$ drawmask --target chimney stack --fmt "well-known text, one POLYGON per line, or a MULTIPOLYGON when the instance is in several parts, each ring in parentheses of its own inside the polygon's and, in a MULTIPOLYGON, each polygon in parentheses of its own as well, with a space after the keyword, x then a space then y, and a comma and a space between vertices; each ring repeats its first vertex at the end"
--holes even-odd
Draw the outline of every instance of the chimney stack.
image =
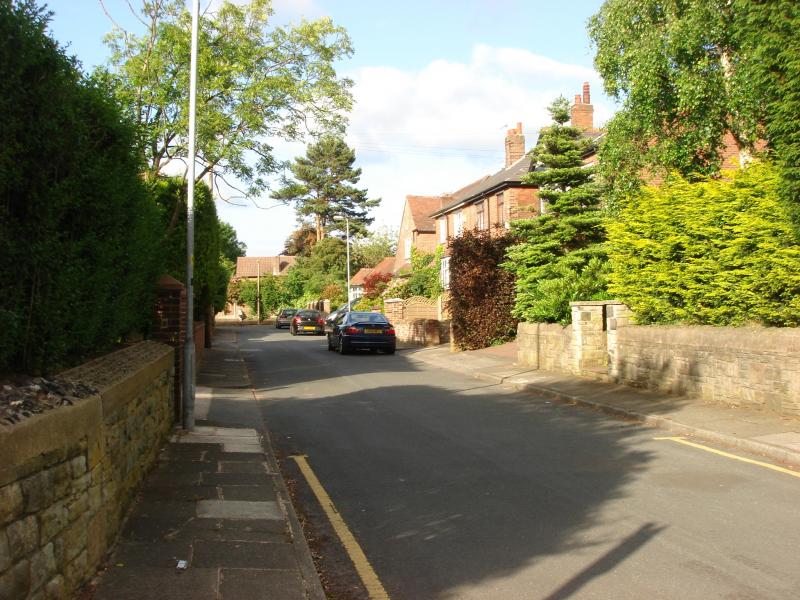
POLYGON ((508 167, 524 156, 525 152, 525 139, 522 133, 522 123, 518 122, 516 128, 508 130, 505 140, 505 167, 508 167))
POLYGON ((582 95, 578 94, 575 95, 575 102, 571 110, 571 125, 583 131, 590 131, 594 129, 593 124, 593 107, 590 100, 590 86, 588 82, 583 83, 582 95))

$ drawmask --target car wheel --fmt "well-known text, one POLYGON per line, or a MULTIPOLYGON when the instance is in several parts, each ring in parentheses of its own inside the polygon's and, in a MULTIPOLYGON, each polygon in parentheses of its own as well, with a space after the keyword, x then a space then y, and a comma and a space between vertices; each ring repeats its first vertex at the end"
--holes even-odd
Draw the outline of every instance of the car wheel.
POLYGON ((327 339, 327 347, 328 351, 333 351, 334 349, 334 348, 331 342, 331 336, 328 336, 327 339))
POLYGON ((349 353, 349 351, 345 348, 342 337, 340 337, 338 343, 338 350, 339 354, 343 355, 349 353))

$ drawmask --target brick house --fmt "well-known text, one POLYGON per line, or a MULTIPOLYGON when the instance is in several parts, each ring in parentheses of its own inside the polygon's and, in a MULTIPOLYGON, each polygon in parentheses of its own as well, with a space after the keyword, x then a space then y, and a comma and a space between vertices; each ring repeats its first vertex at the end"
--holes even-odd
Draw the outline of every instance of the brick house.
POLYGON ((423 196, 407 195, 405 203, 398 238, 396 255, 392 272, 396 274, 406 267, 410 265, 411 252, 412 248, 427 253, 431 253, 435 251, 438 244, 435 221, 430 216, 433 212, 441 208, 448 198, 441 196, 423 196))
MULTIPOLYGON (((505 166, 493 175, 486 176, 445 197, 441 208, 431 213, 430 218, 435 220, 437 243, 446 245, 448 237, 456 237, 468 229, 482 229, 498 233, 507 229, 513 220, 536 217, 546 210, 539 198, 537 186, 523 182, 523 177, 536 167, 527 153, 521 123, 517 123, 516 128, 508 130, 505 139, 505 166)), ((582 94, 576 94, 571 110, 571 124, 582 130, 584 137, 599 139, 603 133, 594 127, 593 115, 594 111, 591 101, 589 83, 583 83, 582 94)), ((441 279, 445 290, 449 285, 449 260, 447 248, 442 263, 441 279)), ((584 165, 588 166, 597 163, 596 151, 583 156, 584 165)))
MULTIPOLYGON (((245 257, 237 257, 236 269, 231 281, 240 280, 256 280, 259 275, 286 276, 288 269, 294 265, 297 257, 282 255, 277 256, 245 257)), ((250 310, 247 306, 227 303, 222 313, 218 313, 217 318, 226 318, 237 317, 240 309, 249 314, 250 310)))
POLYGON ((296 261, 296 257, 292 256, 279 255, 280 256, 252 257, 238 257, 234 279, 256 279, 259 275, 263 276, 268 275, 281 276, 285 276, 289 268, 294 265, 296 261))

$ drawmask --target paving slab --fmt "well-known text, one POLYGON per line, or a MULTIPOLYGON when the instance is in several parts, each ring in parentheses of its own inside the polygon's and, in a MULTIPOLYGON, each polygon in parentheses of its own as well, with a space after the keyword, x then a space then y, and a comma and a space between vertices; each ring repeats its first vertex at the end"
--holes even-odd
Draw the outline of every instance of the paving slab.
POLYGON ((197 516, 201 518, 236 519, 283 519, 284 515, 277 502, 271 501, 218 500, 199 500, 196 506, 197 516))
POLYGON ((200 541, 195 544, 192 565, 199 568, 207 568, 212 567, 262 569, 269 568, 277 570, 289 570, 296 569, 296 562, 291 544, 235 541, 214 542, 208 541, 200 541))
POLYGON ((92 600, 137 600, 152 599, 175 600, 217 600, 218 594, 220 573, 218 569, 203 569, 193 568, 186 571, 178 571, 174 569, 154 568, 145 568, 133 569, 125 567, 111 567, 100 580, 92 600))
POLYGON ((220 585, 221 600, 236 600, 241 598, 271 600, 306 600, 304 589, 303 582, 299 574, 293 571, 270 571, 254 569, 222 569, 220 585))

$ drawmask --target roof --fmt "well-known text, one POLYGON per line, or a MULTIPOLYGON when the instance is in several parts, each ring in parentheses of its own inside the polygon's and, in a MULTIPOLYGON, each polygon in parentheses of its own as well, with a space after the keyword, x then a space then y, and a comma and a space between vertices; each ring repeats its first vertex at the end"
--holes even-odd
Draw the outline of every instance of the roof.
POLYGON ((351 286, 363 286, 367 278, 373 273, 384 274, 392 274, 395 260, 394 255, 383 259, 376 266, 371 268, 367 267, 362 268, 351 278, 350 283, 351 286))
POLYGON ((235 278, 257 278, 260 271, 260 275, 285 275, 287 270, 295 264, 296 257, 292 256, 278 255, 280 256, 254 257, 238 257, 237 260, 235 278))
POLYGON ((537 187, 522 182, 522 176, 530 171, 531 163, 531 158, 526 154, 516 162, 492 175, 486 176, 462 188, 448 197, 449 201, 440 209, 430 215, 431 219, 446 213, 458 206, 465 204, 490 192, 512 186, 519 187, 537 187))
POLYGON ((410 210, 414 230, 425 232, 435 232, 436 228, 435 222, 430 216, 431 213, 441 208, 445 199, 441 196, 423 196, 407 195, 406 200, 410 210))

